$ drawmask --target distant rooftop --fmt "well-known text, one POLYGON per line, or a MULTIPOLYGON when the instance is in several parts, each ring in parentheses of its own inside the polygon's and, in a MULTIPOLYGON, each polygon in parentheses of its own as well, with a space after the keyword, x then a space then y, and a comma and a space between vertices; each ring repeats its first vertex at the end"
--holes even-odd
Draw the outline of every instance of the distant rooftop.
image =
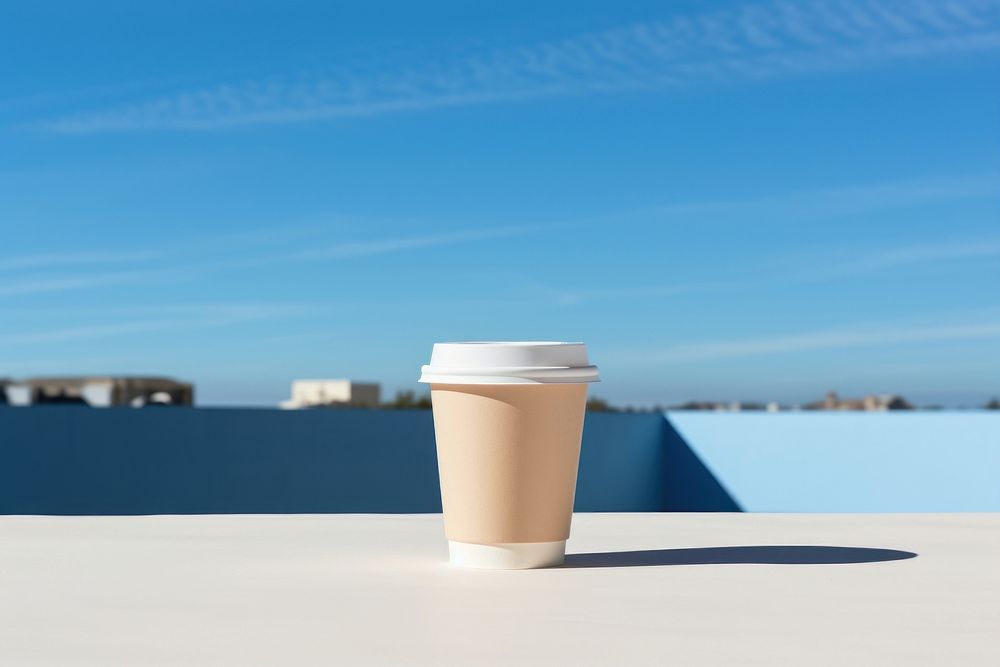
POLYGON ((34 377, 16 381, 12 380, 0 384, 5 401, 13 405, 66 404, 77 404, 95 407, 158 405, 193 405, 194 385, 163 376, 120 376, 102 375, 91 376, 34 377))
POLYGON ((291 409, 331 406, 378 407, 380 403, 380 384, 371 382, 358 382, 347 379, 301 379, 292 382, 290 399, 280 402, 280 408, 291 409))
POLYGON ((840 398, 836 392, 830 391, 823 400, 805 404, 804 409, 839 410, 847 410, 876 412, 892 410, 911 410, 914 406, 901 396, 893 394, 870 395, 860 398, 840 398))

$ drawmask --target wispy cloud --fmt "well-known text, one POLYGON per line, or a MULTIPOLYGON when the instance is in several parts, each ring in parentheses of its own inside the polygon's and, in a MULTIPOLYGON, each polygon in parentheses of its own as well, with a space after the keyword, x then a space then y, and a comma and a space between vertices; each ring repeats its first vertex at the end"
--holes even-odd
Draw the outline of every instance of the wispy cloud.
POLYGON ((808 281, 820 281, 855 275, 859 275, 917 265, 936 264, 979 259, 1000 258, 1000 237, 971 240, 943 240, 937 243, 917 244, 866 252, 856 250, 851 258, 844 260, 828 260, 821 263, 821 268, 808 270, 800 275, 800 279, 808 281))
POLYGON ((532 99, 541 97, 667 89, 705 83, 752 82, 877 65, 892 61, 1000 49, 1000 5, 994 0, 832 0, 799 4, 777 1, 641 24, 514 48, 505 48, 448 62, 430 63, 418 70, 404 63, 371 77, 345 71, 303 82, 297 78, 224 84, 144 101, 127 106, 83 113, 47 121, 42 126, 57 132, 80 133, 155 129, 200 130, 260 124, 290 123, 532 99))
POLYGON ((870 263, 879 268, 930 261, 945 261, 983 257, 990 257, 1000 255, 1000 239, 980 242, 933 245, 916 245, 883 252, 873 257, 870 263))
POLYGON ((1000 321, 985 322, 930 326, 919 326, 859 327, 822 330, 767 337, 738 339, 699 343, 679 344, 656 349, 649 349, 628 353, 631 359, 673 364, 764 356, 794 352, 886 346, 912 343, 960 341, 978 339, 1000 339, 1000 321))
POLYGON ((237 317, 269 317, 284 314, 300 314, 314 312, 318 309, 331 309, 350 302, 340 300, 306 301, 283 300, 279 302, 235 301, 154 301, 116 305, 84 302, 58 306, 20 306, 0 310, 0 317, 21 318, 56 317, 62 321, 76 317, 85 319, 100 316, 106 319, 133 318, 148 319, 162 318, 167 319, 193 317, 197 318, 214 316, 237 317))
MULTIPOLYGON (((121 285, 143 285, 158 282, 172 282, 196 279, 221 272, 292 263, 313 262, 326 262, 409 251, 527 235, 544 230, 544 225, 476 229, 421 235, 406 235, 326 244, 316 241, 308 248, 284 252, 235 257, 220 255, 210 259, 200 256, 186 262, 183 254, 173 258, 173 268, 67 274, 29 275, 17 275, 0 282, 0 297, 73 291, 121 285)), ((69 255, 51 254, 40 254, 8 259, 9 268, 26 268, 58 263, 97 261, 100 253, 81 253, 72 260, 69 255)), ((124 262, 125 254, 115 258, 124 262)), ((144 256, 141 252, 130 257, 144 256)))
MULTIPOLYGON (((1000 238, 984 238, 957 240, 943 239, 939 242, 900 246, 873 250, 853 249, 848 259, 828 252, 813 258, 810 266, 820 266, 802 270, 803 258, 798 255, 787 258, 786 267, 778 274, 769 274, 764 266, 756 277, 733 281, 710 281, 683 283, 672 285, 629 285, 610 288, 555 288, 537 284, 528 286, 532 293, 544 295, 559 305, 569 306, 597 300, 614 299, 651 299, 701 293, 744 291, 751 289, 760 291, 791 283, 816 283, 918 265, 927 265, 981 259, 1000 258, 1000 238)), ((776 263, 772 259, 767 266, 776 263)))
POLYGON ((557 303, 561 305, 575 305, 596 300, 632 298, 654 299, 658 297, 668 297, 680 295, 730 289, 740 286, 740 283, 720 282, 700 282, 694 283, 671 285, 650 285, 626 286, 611 288, 577 289, 572 288, 562 289, 543 287, 532 287, 533 292, 547 294, 557 303))
MULTIPOLYGON (((180 307, 180 310, 202 312, 184 317, 155 317, 102 324, 56 327, 32 331, 0 334, 0 345, 32 344, 127 336, 171 329, 185 329, 224 326, 298 314, 306 312, 301 306, 282 304, 222 304, 180 307)), ((165 314, 178 311, 178 306, 170 306, 165 314)))
POLYGON ((189 320, 149 320, 145 321, 124 322, 109 324, 62 327, 29 332, 6 334, 0 335, 0 344, 10 345, 58 342, 83 339, 102 338, 158 331, 169 328, 188 326, 202 325, 202 322, 196 322, 189 320))
POLYGON ((416 236, 397 237, 374 240, 343 242, 323 247, 308 249, 275 258, 282 260, 328 260, 345 259, 362 256, 377 255, 432 247, 453 245, 463 243, 523 235, 538 231, 540 227, 518 227, 493 228, 416 236))
POLYGON ((90 251, 86 252, 38 253, 16 256, 0 257, 0 270, 15 270, 95 264, 106 264, 129 263, 144 261, 156 257, 156 253, 150 252, 127 252, 90 251))
POLYGON ((684 202, 674 203, 632 211, 628 215, 654 216, 666 220, 708 219, 717 221, 722 218, 739 220, 750 223, 774 220, 785 221, 800 219, 828 218, 923 205, 937 202, 1000 196, 1000 173, 994 172, 933 179, 913 179, 870 184, 789 192, 753 198, 684 202))
POLYGON ((64 376, 69 375, 93 375, 106 374, 110 369, 123 367, 123 358, 118 358, 89 356, 84 357, 70 354, 66 357, 53 356, 51 350, 42 349, 39 356, 33 357, 28 357, 21 354, 11 358, 0 358, 0 362, 6 374, 11 375, 25 374, 30 375, 39 375, 48 374, 64 376))
POLYGON ((189 272, 173 270, 152 270, 148 271, 126 271, 71 275, 30 276, 6 280, 0 283, 0 296, 10 296, 81 290, 115 285, 144 284, 156 281, 185 279, 191 277, 189 272))

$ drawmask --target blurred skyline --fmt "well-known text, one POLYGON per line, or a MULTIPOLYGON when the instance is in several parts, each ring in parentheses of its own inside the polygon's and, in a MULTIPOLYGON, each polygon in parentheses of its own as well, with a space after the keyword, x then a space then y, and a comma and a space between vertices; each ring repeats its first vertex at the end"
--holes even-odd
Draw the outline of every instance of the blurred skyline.
POLYGON ((382 382, 386 394, 412 388, 434 341, 498 339, 585 340, 604 380, 592 393, 619 404, 672 404, 690 399, 806 402, 834 389, 845 395, 900 393, 919 405, 976 406, 1000 392, 1000 2, 994 0, 894 1, 841 0, 834 2, 692 3, 507 3, 492 9, 457 3, 368 3, 355 7, 300 2, 32 3, 0 12, 0 377, 55 374, 165 374, 196 382, 199 404, 276 405, 295 378, 345 377, 382 382))

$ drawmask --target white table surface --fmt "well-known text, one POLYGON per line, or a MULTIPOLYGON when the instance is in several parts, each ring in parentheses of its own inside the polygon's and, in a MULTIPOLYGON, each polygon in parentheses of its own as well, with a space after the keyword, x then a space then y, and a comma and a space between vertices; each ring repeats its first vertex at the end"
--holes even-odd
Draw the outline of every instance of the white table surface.
POLYGON ((358 515, 92 517, 0 517, 0 665, 475 665, 479 664, 678 665, 1000 665, 1000 515, 581 514, 575 517, 569 553, 638 552, 624 555, 571 557, 568 568, 530 571, 459 570, 448 566, 440 516, 358 515), (865 548, 860 550, 813 548, 827 546, 865 548))

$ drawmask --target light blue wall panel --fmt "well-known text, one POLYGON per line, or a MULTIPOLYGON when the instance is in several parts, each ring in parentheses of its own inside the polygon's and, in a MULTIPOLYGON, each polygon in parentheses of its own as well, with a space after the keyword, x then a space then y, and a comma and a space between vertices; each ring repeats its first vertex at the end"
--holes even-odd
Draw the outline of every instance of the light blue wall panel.
POLYGON ((931 512, 1000 511, 1000 413, 979 412, 803 413, 715 413, 677 412, 667 416, 689 446, 745 511, 835 512, 931 512))

